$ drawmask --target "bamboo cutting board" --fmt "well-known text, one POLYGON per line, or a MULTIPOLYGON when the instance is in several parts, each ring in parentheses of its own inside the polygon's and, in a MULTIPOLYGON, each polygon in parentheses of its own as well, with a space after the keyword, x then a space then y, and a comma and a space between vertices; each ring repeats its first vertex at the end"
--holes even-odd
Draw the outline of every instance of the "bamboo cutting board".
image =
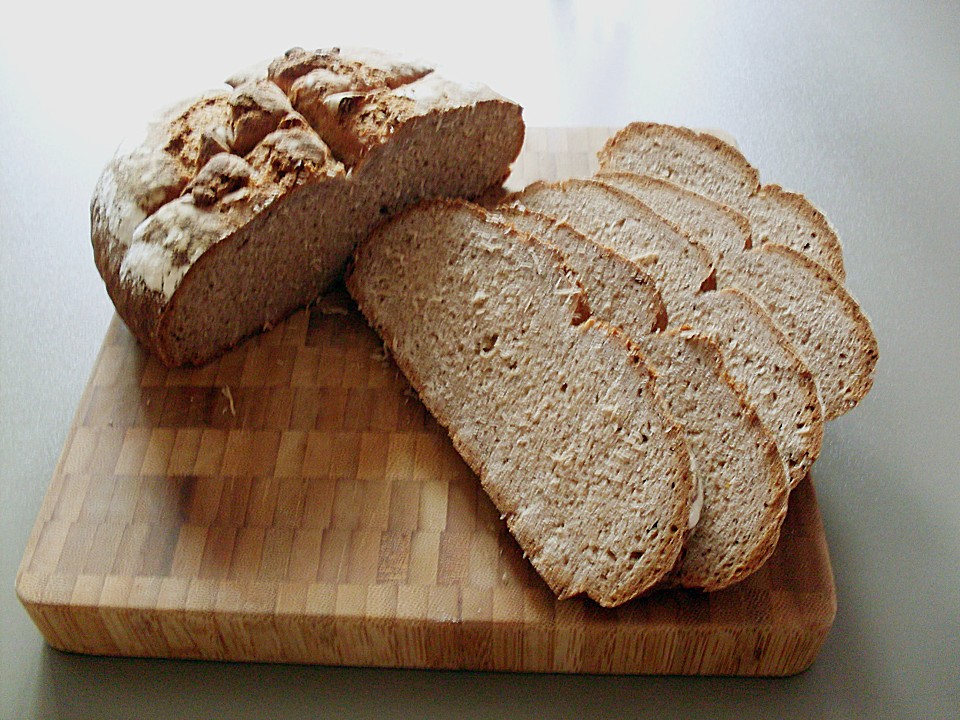
MULTIPOLYGON (((24 555, 17 581, 17 593, 46 640, 57 649, 93 654, 349 665, 557 672, 788 675, 811 665, 834 619, 836 603, 831 566, 816 500, 809 477, 794 491, 779 547, 765 567, 742 584, 716 594, 665 591, 609 611, 580 598, 559 603, 529 566, 474 476, 457 455, 443 430, 422 407, 344 292, 340 289, 204 369, 168 370, 143 352, 116 316, 109 328, 24 555)), ((593 170, 593 154, 609 134, 605 129, 531 129, 509 185, 585 174, 593 170)))

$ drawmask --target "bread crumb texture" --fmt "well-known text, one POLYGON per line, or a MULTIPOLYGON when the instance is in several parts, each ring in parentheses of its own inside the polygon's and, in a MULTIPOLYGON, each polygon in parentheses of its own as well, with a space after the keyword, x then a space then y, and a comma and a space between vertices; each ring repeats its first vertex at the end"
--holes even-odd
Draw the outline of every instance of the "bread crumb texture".
POLYGON ((603 605, 618 605, 653 588, 678 560, 694 494, 689 457, 678 426, 666 411, 653 374, 621 334, 588 313, 583 289, 559 253, 466 204, 437 202, 407 211, 380 228, 359 247, 347 281, 348 288, 429 410, 447 427, 459 452, 475 471, 529 560, 559 598, 585 594, 603 605))

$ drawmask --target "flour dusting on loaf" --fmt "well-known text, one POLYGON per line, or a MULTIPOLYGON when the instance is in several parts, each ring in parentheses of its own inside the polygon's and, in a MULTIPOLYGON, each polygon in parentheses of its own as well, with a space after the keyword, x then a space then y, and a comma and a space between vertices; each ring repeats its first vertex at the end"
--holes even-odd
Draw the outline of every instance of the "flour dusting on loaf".
POLYGON ((420 112, 439 105, 452 106, 465 106, 484 101, 501 99, 488 86, 475 82, 464 84, 452 80, 437 72, 428 75, 414 82, 398 87, 393 93, 398 97, 405 98, 413 101, 415 109, 420 112))

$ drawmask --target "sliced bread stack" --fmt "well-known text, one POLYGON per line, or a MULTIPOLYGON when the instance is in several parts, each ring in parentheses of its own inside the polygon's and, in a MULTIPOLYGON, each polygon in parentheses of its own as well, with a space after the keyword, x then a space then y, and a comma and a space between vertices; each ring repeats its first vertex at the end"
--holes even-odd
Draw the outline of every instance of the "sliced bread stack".
POLYGON ((502 182, 521 147, 524 133, 520 107, 479 84, 452 82, 428 66, 369 51, 338 49, 307 51, 297 48, 263 66, 230 79, 234 87, 211 91, 167 111, 150 128, 144 140, 112 160, 101 174, 91 205, 91 227, 95 261, 118 312, 139 340, 167 365, 202 364, 313 299, 340 276, 354 245, 387 215, 422 198, 441 196, 473 197, 502 182))
MULTIPOLYGON (((529 560, 561 599, 583 593, 605 606, 619 605, 661 583, 679 558, 695 498, 688 451, 680 428, 663 403, 656 379, 637 348, 619 332, 591 315, 583 289, 558 252, 492 218, 477 206, 438 200, 404 212, 379 228, 358 247, 347 277, 348 289, 427 407, 449 431, 457 449, 476 473, 529 560)), ((649 328, 658 315, 656 298, 637 310, 649 328)))
POLYGON ((693 469, 703 494, 702 519, 688 536, 681 558, 662 583, 715 590, 740 580, 761 565, 773 549, 788 492, 807 474, 820 449, 824 422, 852 409, 870 389, 878 355, 876 340, 865 314, 843 285, 843 265, 837 238, 826 219, 801 196, 774 186, 759 186, 756 172, 735 149, 714 138, 664 126, 636 125, 623 130, 600 152, 601 170, 594 178, 531 185, 498 208, 503 219, 559 248, 582 282, 596 315, 623 329, 643 352, 659 383, 666 406, 684 430, 693 469), (732 442, 728 412, 734 395, 741 406, 740 429, 755 418, 786 465, 788 482, 778 485, 774 473, 759 472, 760 464, 707 463, 704 459, 721 457, 709 444, 724 437, 742 461, 748 436, 741 431, 732 442), (652 326, 645 310, 655 290, 665 311, 652 326), (757 531, 747 537, 738 533, 752 521, 757 531), (726 405, 717 391, 726 381, 726 405))
POLYGON ((653 278, 640 266, 548 217, 506 207, 495 215, 462 203, 434 203, 417 206, 382 226, 358 248, 346 286, 428 408, 450 432, 456 447, 477 473, 528 558, 560 598, 584 593, 605 605, 616 605, 656 587, 678 586, 712 591, 727 587, 759 569, 774 550, 786 509, 790 481, 776 442, 725 368, 715 341, 688 326, 664 327, 667 310, 653 278), (622 389, 622 374, 609 355, 596 355, 602 341, 570 342, 599 327, 608 333, 614 323, 632 353, 634 368, 656 378, 646 394, 657 402, 639 407, 622 389), (648 454, 635 458, 634 422, 640 422, 641 447, 652 439, 650 414, 656 410, 676 426, 690 484, 681 486, 648 454), (669 525, 671 539, 685 525, 688 531, 669 563, 663 563, 662 537, 639 534, 633 522, 662 531, 659 518, 650 523, 650 493, 671 508, 685 495, 687 518, 669 525))
POLYGON ((725 370, 718 347, 710 337, 683 326, 662 328, 667 318, 654 282, 639 266, 610 249, 593 242, 570 227, 529 211, 505 208, 500 211, 505 220, 558 249, 581 282, 587 294, 593 314, 621 328, 642 353, 659 381, 658 387, 668 411, 681 426, 690 456, 693 475, 698 484, 699 518, 687 540, 680 560, 663 583, 707 590, 721 589, 743 578, 762 566, 774 549, 787 505, 788 476, 774 439, 725 370))
POLYGON ((693 239, 703 244, 715 259, 718 287, 737 287, 752 295, 784 332, 814 374, 827 421, 855 407, 871 388, 879 350, 868 318, 843 285, 845 274, 839 240, 826 218, 802 196, 775 185, 759 185, 759 174, 734 147, 711 135, 665 125, 636 122, 617 133, 599 153, 601 171, 598 177, 634 195, 693 239))
MULTIPOLYGON (((715 591, 742 580, 763 565, 775 548, 791 488, 807 475, 821 448, 823 422, 852 408, 870 389, 878 351, 868 320, 843 286, 837 241, 820 213, 808 212, 803 222, 784 219, 806 203, 800 196, 743 182, 754 171, 724 181, 730 154, 688 164, 715 198, 621 167, 635 163, 626 131, 608 145, 617 151, 600 157, 607 164, 595 178, 533 184, 487 214, 474 206, 447 203, 418 206, 380 228, 359 250, 347 286, 430 409, 448 429, 533 564, 560 598, 582 593, 611 606, 656 588, 677 586, 715 591), (688 462, 687 531, 670 567, 665 567, 660 535, 650 549, 642 548, 640 533, 627 555, 640 563, 633 571, 623 564, 623 504, 610 498, 610 478, 660 488, 659 502, 670 496, 645 466, 618 466, 633 450, 622 402, 607 404, 596 387, 583 384, 584 361, 613 363, 593 370, 619 391, 622 374, 610 356, 595 356, 566 338, 573 328, 625 338, 636 366, 654 378, 643 411, 673 423, 688 462), (756 240, 751 219, 766 232, 782 232, 784 244, 756 240), (577 298, 565 312, 555 312, 556 296, 577 298), (541 275, 547 266, 566 281, 546 282, 541 275), (567 433, 570 418, 591 418, 567 433), (605 463, 601 476, 595 473, 599 447, 605 463), (816 245, 801 238, 812 233, 826 238, 816 245), (618 528, 598 542, 596 529, 618 528)), ((649 167, 662 168, 679 156, 673 146, 649 167)), ((629 512, 649 521, 648 494, 629 512)), ((681 524, 670 525, 672 541, 681 524)), ((671 492, 679 487, 669 473, 671 492)))
POLYGON ((714 261, 707 249, 665 221, 635 197, 599 181, 574 179, 558 183, 535 183, 512 198, 511 204, 562 220, 598 244, 605 245, 647 270, 662 295, 670 324, 688 326, 716 341, 728 373, 742 387, 764 424, 773 433, 794 485, 805 475, 818 455, 822 439, 822 415, 813 377, 788 340, 754 299, 741 291, 716 291, 714 261))

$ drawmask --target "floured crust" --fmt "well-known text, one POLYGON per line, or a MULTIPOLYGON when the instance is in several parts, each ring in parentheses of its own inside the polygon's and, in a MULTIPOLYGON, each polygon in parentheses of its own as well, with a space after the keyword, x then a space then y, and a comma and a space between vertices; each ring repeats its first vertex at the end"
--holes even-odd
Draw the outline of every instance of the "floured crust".
MULTIPOLYGON (((184 354, 172 349, 179 341, 164 336, 163 314, 176 311, 175 295, 182 283, 192 282, 192 268, 203 255, 249 226, 255 217, 274 214, 290 194, 306 185, 343 187, 341 208, 320 211, 341 213, 342 222, 328 241, 340 254, 329 263, 342 266, 353 243, 380 220, 384 197, 395 197, 397 206, 415 199, 420 188, 389 188, 391 168, 403 162, 390 154, 394 135, 401 131, 415 141, 422 131, 415 126, 422 116, 443 114, 472 102, 495 102, 510 119, 507 132, 516 148, 504 146, 495 171, 480 171, 461 183, 467 193, 480 193, 506 176, 523 140, 520 108, 489 91, 464 91, 459 105, 439 96, 420 103, 393 90, 432 74, 431 67, 373 51, 350 50, 308 51, 296 48, 281 57, 234 76, 234 89, 210 91, 167 110, 151 125, 142 143, 112 160, 101 174, 91 204, 91 233, 95 260, 117 310, 139 340, 169 364, 202 363, 228 348, 220 347, 184 354), (330 106, 328 94, 345 90, 354 98, 371 94, 370 101, 347 103, 352 111, 341 117, 339 101, 332 104, 338 112, 324 119, 316 110, 330 106), (366 154, 378 158, 377 173, 354 173, 356 163, 366 154), (310 111, 311 118, 297 111, 295 103, 310 111), (390 113, 365 111, 383 105, 390 113)), ((444 178, 436 178, 428 192, 442 192, 444 178)), ((282 318, 267 318, 267 325, 282 318)))
POLYGON ((102 173, 91 206, 91 225, 95 259, 119 313, 137 337, 169 363, 174 358, 161 351, 157 332, 163 311, 197 259, 296 186, 333 177, 344 172, 320 140, 288 104, 258 106, 259 88, 249 88, 245 91, 205 93, 151 129, 145 142, 131 153, 115 158, 102 173), (244 157, 231 151, 236 130, 250 150, 244 157))
POLYGON ((381 107, 373 100, 394 89, 432 73, 433 68, 410 63, 380 61, 376 65, 360 59, 356 54, 343 53, 339 48, 311 51, 295 48, 270 64, 267 77, 289 95, 292 103, 329 143, 335 154, 350 166, 355 165, 370 143, 364 141, 363 135, 373 135, 381 140, 390 134, 403 117, 402 112, 381 107))
POLYGON ((501 103, 506 100, 482 84, 456 82, 445 77, 441 73, 418 66, 405 64, 384 69, 368 67, 354 60, 344 60, 340 55, 320 54, 295 62, 292 68, 284 64, 271 68, 271 78, 282 85, 288 82, 290 96, 294 106, 328 142, 336 156, 351 168, 359 165, 367 154, 390 140, 394 133, 407 122, 419 117, 442 113, 460 108, 471 108, 483 103, 501 103))
POLYGON ((292 186, 309 176, 324 177, 343 173, 343 167, 333 160, 326 146, 284 99, 269 91, 270 87, 253 85, 229 92, 206 93, 152 129, 146 141, 131 153, 115 158, 102 174, 92 201, 92 226, 94 247, 102 253, 97 265, 110 267, 119 261, 120 282, 138 284, 169 299, 186 267, 202 252, 248 220, 250 215, 284 194, 292 186), (132 247, 135 256, 152 253, 139 245, 153 247, 156 257, 152 267, 137 268, 136 257, 128 258, 132 247), (157 267, 162 259, 167 267, 157 267))

